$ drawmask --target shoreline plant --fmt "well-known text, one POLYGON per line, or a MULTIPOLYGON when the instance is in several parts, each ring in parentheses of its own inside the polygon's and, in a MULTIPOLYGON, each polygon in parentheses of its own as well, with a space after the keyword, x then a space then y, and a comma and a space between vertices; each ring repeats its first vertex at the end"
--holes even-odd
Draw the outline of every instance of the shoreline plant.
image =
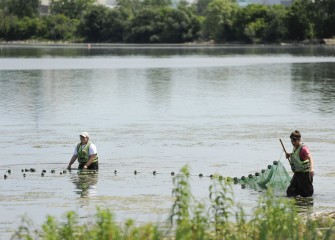
POLYGON ((275 196, 272 190, 268 189, 265 194, 261 195, 257 205, 250 215, 246 215, 242 207, 235 203, 234 198, 232 184, 228 179, 217 176, 212 176, 212 183, 209 188, 209 204, 199 202, 192 194, 189 179, 190 172, 185 165, 173 179, 173 188, 172 193, 174 200, 169 218, 165 226, 160 226, 156 223, 151 222, 141 225, 130 219, 123 223, 117 222, 113 213, 108 209, 98 208, 94 218, 85 223, 81 223, 77 214, 71 211, 65 214, 62 222, 49 215, 46 220, 37 230, 29 218, 23 216, 21 225, 13 235, 11 239, 21 239, 30 240, 34 239, 53 240, 84 240, 88 239, 105 240, 133 240, 137 239, 154 240, 165 239, 188 240, 215 240, 228 239, 237 240, 244 239, 267 240, 287 239, 302 240, 316 239, 329 240, 335 238, 335 222, 333 218, 325 216, 321 218, 314 218, 301 216, 293 199, 275 196))

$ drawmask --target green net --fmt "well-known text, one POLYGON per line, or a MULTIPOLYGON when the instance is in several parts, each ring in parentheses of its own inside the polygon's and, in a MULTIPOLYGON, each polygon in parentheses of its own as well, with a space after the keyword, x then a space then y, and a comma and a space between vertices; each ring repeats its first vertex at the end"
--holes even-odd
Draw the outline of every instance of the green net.
POLYGON ((261 171, 254 174, 250 174, 247 176, 243 176, 240 178, 234 177, 234 184, 241 184, 242 188, 250 188, 255 190, 259 190, 266 189, 270 187, 276 192, 281 192, 286 190, 290 183, 291 178, 285 168, 280 161, 274 161, 272 165, 268 165, 267 169, 262 169, 261 171))

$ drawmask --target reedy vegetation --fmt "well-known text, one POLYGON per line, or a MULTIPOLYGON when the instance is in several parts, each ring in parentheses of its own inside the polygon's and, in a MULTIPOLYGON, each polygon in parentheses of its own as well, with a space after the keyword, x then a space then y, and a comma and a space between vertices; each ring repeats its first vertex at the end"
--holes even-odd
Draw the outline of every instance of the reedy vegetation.
POLYGON ((195 240, 207 239, 211 240, 228 239, 259 239, 263 240, 282 239, 308 240, 313 239, 334 239, 335 235, 334 226, 334 219, 325 217, 319 219, 303 218, 298 214, 296 206, 292 200, 276 197, 270 190, 260 197, 257 208, 247 217, 242 208, 235 204, 233 195, 232 184, 225 179, 214 176, 212 184, 209 188, 209 206, 196 200, 192 195, 189 180, 189 171, 186 165, 173 180, 174 187, 172 192, 175 199, 168 222, 166 227, 159 226, 154 223, 148 223, 140 226, 131 219, 122 224, 116 222, 111 210, 98 208, 94 219, 85 223, 80 223, 78 215, 74 212, 67 212, 62 222, 58 222, 54 217, 49 216, 40 229, 35 229, 31 221, 26 217, 22 219, 22 224, 11 239, 33 239, 56 240, 92 239, 103 240, 114 239, 121 240, 141 239, 145 240, 166 239, 195 240))
POLYGON ((276 43, 284 41, 299 41, 307 39, 313 39, 330 38, 335 36, 335 0, 295 0, 291 6, 276 5, 268 6, 257 4, 253 4, 240 8, 235 0, 197 0, 193 5, 183 0, 177 4, 171 0, 117 0, 117 7, 111 8, 94 4, 96 0, 51 0, 50 15, 40 17, 38 9, 39 0, 0 0, 0 40, 10 41, 15 40, 44 40, 78 42, 132 43, 180 43, 212 40, 218 43, 227 43, 231 42, 244 43, 276 43))

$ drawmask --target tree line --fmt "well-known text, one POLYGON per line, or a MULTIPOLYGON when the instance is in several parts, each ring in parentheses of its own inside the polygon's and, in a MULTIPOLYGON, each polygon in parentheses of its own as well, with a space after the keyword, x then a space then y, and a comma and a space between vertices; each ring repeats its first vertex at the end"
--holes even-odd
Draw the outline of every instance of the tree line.
POLYGON ((78 42, 131 43, 180 43, 202 41, 212 41, 218 43, 271 43, 299 41, 310 39, 330 38, 335 36, 335 0, 296 0, 289 6, 251 4, 241 8, 235 0, 198 0, 192 4, 185 1, 174 2, 170 0, 117 0, 117 5, 112 8, 97 4, 95 0, 50 0, 49 15, 40 15, 40 0, 0 0, 0 40, 6 41, 23 40, 44 40, 78 42))

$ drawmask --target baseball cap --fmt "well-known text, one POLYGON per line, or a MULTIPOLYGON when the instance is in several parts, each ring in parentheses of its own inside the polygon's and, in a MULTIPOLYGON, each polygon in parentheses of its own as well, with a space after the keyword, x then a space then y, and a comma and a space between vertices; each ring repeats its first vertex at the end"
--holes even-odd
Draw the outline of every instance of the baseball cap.
POLYGON ((80 135, 81 136, 89 138, 89 136, 88 132, 81 132, 80 135))

